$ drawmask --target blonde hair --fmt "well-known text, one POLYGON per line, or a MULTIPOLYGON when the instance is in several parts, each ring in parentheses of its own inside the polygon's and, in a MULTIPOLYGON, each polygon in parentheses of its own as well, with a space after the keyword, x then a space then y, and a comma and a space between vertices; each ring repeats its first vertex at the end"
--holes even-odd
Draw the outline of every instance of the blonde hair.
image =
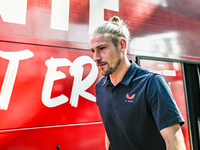
POLYGON ((116 48, 118 45, 118 43, 121 38, 124 38, 126 40, 127 44, 127 46, 130 38, 130 33, 128 29, 126 24, 125 24, 123 20, 116 16, 113 16, 110 20, 110 21, 103 24, 98 27, 93 31, 92 36, 94 36, 96 34, 102 34, 111 39, 111 40, 115 46, 116 48))

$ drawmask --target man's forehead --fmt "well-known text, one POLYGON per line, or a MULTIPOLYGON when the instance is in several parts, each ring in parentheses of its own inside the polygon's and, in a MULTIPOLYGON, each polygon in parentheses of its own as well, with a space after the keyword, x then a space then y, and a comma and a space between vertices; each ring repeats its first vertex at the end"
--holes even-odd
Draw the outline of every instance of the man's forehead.
POLYGON ((91 40, 91 41, 96 40, 100 41, 103 40, 107 40, 106 36, 103 34, 95 34, 95 36, 94 34, 91 40))
POLYGON ((94 35, 91 40, 91 47, 99 47, 100 45, 104 45, 110 42, 111 42, 111 40, 105 36, 101 34, 96 34, 98 35, 94 35))

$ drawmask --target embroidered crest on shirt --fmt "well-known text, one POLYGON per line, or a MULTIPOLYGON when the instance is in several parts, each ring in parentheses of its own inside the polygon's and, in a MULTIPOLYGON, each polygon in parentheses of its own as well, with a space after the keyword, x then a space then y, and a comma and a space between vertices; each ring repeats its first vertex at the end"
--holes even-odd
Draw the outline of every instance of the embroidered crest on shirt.
POLYGON ((135 94, 134 94, 130 96, 129 95, 127 92, 126 96, 127 100, 124 101, 127 102, 135 102, 133 100, 135 96, 135 94))

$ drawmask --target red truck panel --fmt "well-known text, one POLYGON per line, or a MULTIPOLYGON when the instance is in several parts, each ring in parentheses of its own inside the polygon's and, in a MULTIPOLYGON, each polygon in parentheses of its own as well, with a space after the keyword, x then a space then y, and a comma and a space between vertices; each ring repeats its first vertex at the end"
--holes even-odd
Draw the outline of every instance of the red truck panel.
MULTIPOLYGON (((8 129, 15 128, 54 125, 88 122, 101 121, 101 119, 96 103, 89 100, 79 95, 77 107, 75 107, 70 104, 70 100, 72 94, 72 90, 74 83, 74 77, 70 75, 69 70, 71 66, 62 66, 57 68, 57 71, 60 71, 66 75, 65 78, 54 81, 52 90, 51 94, 51 98, 57 97, 63 94, 69 99, 66 103, 55 107, 48 107, 43 104, 42 99, 42 92, 45 93, 44 88, 45 77, 48 68, 44 63, 52 57, 55 59, 63 59, 68 60, 73 63, 75 60, 81 56, 91 57, 91 53, 89 51, 79 50, 73 49, 73 50, 64 48, 43 46, 35 45, 0 42, 0 49, 6 51, 7 47, 9 47, 9 51, 18 50, 18 51, 22 50, 27 49, 32 52, 34 56, 25 60, 20 60, 15 81, 11 95, 10 101, 7 110, 1 110, 0 113, 0 129, 8 129)), ((1 88, 6 73, 9 60, 4 59, 0 57, 0 64, 1 68, 0 77, 0 86, 1 88)), ((84 65, 83 78, 82 80, 87 77, 90 72, 92 67, 90 63, 84 65)), ((95 95, 94 87, 96 80, 90 84, 93 84, 85 91, 90 94, 95 95)))
MULTIPOLYGON (((61 149, 103 149, 104 145, 104 133, 100 115, 95 102, 95 96, 94 87, 97 80, 101 77, 94 66, 90 50, 90 31, 98 24, 102 23, 114 15, 119 15, 122 19, 126 21, 132 36, 128 50, 129 58, 134 60, 134 55, 143 55, 163 57, 184 58, 194 57, 192 59, 200 60, 199 45, 196 39, 200 39, 199 28, 200 22, 198 18, 199 13, 199 2, 192 0, 185 0, 185 4, 180 0, 154 1, 132 0, 94 0, 42 0, 10 0, 8 1, 0 1, 0 92, 0 149, 51 149, 61 142, 61 149)), ((182 77, 173 79, 172 91, 175 91, 177 86, 182 86, 182 77)), ((184 103, 177 102, 187 122, 187 117, 184 103)), ((186 122, 184 134, 189 146, 188 129, 186 122)), ((174 95, 177 96, 177 90, 174 95)), ((180 98, 185 100, 183 96, 180 98)))
POLYGON ((25 129, 14 131, 4 131, 3 135, 0 131, 0 138, 1 140, 0 149, 9 150, 9 149, 20 150, 40 150, 44 149, 51 150, 57 150, 57 146, 59 145, 61 150, 83 150, 81 149, 88 150, 103 150, 105 147, 105 143, 104 139, 105 135, 104 128, 102 123, 96 123, 92 124, 84 124, 60 126, 51 127, 37 128, 25 129))

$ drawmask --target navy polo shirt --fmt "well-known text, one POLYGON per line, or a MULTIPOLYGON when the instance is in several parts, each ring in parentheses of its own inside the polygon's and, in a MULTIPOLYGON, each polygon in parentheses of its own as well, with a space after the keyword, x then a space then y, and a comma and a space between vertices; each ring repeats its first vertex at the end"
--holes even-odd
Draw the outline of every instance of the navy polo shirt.
POLYGON ((96 101, 99 108, 104 125, 110 142, 109 150, 120 150, 124 149, 129 150, 166 150, 166 146, 164 140, 161 135, 159 131, 168 126, 178 123, 183 124, 184 120, 180 113, 178 108, 173 97, 169 86, 165 78, 158 74, 149 71, 139 66, 133 62, 131 62, 131 65, 120 83, 115 86, 110 82, 109 76, 104 76, 103 78, 99 79, 95 87, 96 95, 96 101))

